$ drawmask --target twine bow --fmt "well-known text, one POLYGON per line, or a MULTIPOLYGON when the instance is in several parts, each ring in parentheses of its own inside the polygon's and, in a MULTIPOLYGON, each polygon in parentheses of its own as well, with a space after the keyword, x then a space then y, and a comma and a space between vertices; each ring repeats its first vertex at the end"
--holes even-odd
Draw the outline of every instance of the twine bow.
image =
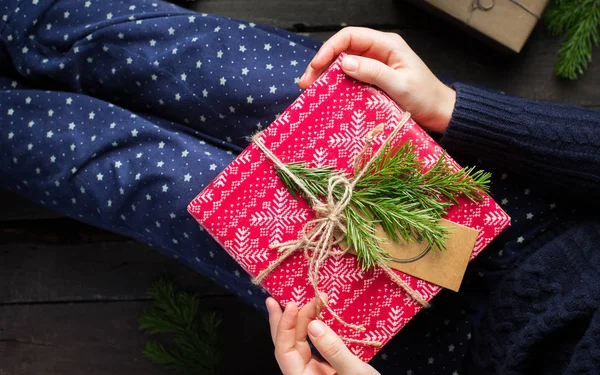
MULTIPOLYGON (((485 12, 489 11, 494 8, 496 0, 473 0, 470 7, 468 16, 466 22, 469 25, 473 14, 477 10, 483 11, 485 12)), ((524 4, 518 0, 508 0, 521 8, 525 11, 530 14, 538 20, 541 16, 530 9, 524 4)))
MULTIPOLYGON (((253 137, 253 142, 276 167, 290 178, 302 190, 310 205, 316 214, 316 218, 306 223, 303 227, 299 239, 276 244, 271 244, 270 248, 277 248, 280 254, 278 258, 253 279, 253 283, 259 284, 291 255, 297 251, 303 250, 305 255, 309 262, 308 277, 319 303, 342 325, 359 331, 366 331, 364 326, 346 322, 336 313, 323 298, 318 286, 319 272, 322 265, 330 256, 341 255, 345 254, 349 249, 337 250, 333 248, 344 241, 347 232, 345 210, 351 200, 354 188, 375 160, 386 150, 388 145, 396 136, 410 118, 410 113, 406 112, 394 129, 381 146, 361 168, 360 164, 374 137, 383 130, 385 125, 381 124, 367 134, 365 146, 355 159, 354 166, 354 176, 351 180, 340 174, 336 174, 328 180, 328 194, 324 202, 310 192, 303 184, 272 151, 268 149, 260 139, 260 133, 253 137), (335 199, 334 192, 338 186, 344 189, 340 199, 335 199)), ((428 302, 385 264, 381 262, 378 266, 389 276, 391 280, 405 291, 417 302, 425 307, 429 306, 428 302)), ((382 344, 378 341, 361 340, 341 337, 346 341, 375 346, 382 344)))

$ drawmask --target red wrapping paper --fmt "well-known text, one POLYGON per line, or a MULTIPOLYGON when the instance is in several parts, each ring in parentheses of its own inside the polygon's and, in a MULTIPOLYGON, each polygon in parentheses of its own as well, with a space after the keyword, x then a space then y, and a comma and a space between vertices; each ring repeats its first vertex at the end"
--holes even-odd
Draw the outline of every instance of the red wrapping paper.
MULTIPOLYGON (((192 201, 188 208, 189 212, 253 278, 278 258, 277 250, 268 246, 274 243, 297 239, 304 224, 314 218, 314 213, 304 199, 295 200, 276 175, 272 164, 253 143, 192 201)), ((340 67, 341 56, 330 68, 299 97, 261 135, 264 144, 285 163, 294 162, 307 162, 312 166, 330 165, 351 175, 354 158, 364 146, 366 134, 381 122, 386 124, 385 131, 374 139, 373 147, 378 148, 399 121, 404 113, 388 96, 376 88, 356 81, 344 74, 340 67)), ((390 280, 383 271, 377 270, 369 274, 363 273, 357 265, 356 256, 347 254, 329 258, 321 269, 319 281, 320 290, 328 295, 331 306, 346 322, 365 325, 367 331, 359 332, 341 325, 324 311, 323 320, 342 336, 363 340, 376 340, 385 345, 422 307, 390 280)), ((446 219, 480 231, 471 259, 478 255, 511 221, 508 216, 489 196, 482 201, 475 203, 460 198, 460 207, 454 206, 447 213, 446 219)), ((301 251, 291 256, 260 284, 283 306, 292 301, 303 307, 315 294, 307 278, 308 262, 301 251)), ((412 142, 418 155, 428 169, 438 160, 443 151, 411 118, 391 144, 412 142)), ((395 270, 400 277, 429 301, 440 291, 441 287, 395 270)), ((348 343, 349 349, 366 363, 381 349, 360 344, 348 343)))

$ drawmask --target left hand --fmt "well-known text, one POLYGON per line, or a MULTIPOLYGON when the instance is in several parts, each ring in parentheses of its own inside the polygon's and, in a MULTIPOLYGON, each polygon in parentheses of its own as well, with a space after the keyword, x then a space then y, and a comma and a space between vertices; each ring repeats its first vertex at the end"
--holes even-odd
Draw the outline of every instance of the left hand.
POLYGON ((343 342, 333 331, 317 318, 318 310, 316 299, 314 299, 300 310, 294 302, 289 303, 283 312, 275 299, 269 297, 265 303, 269 312, 269 320, 272 338, 275 345, 275 356, 283 375, 380 375, 375 369, 362 361, 350 352, 343 342), (307 339, 307 333, 316 348, 328 362, 323 362, 312 354, 307 339))

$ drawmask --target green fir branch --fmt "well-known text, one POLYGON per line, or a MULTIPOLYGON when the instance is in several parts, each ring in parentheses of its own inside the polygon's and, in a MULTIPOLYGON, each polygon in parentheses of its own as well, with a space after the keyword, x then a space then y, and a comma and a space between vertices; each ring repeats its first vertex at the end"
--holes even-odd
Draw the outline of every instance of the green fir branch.
MULTIPOLYGON (((487 191, 491 175, 486 172, 469 169, 454 170, 445 153, 439 159, 427 172, 423 173, 423 162, 418 158, 410 141, 382 153, 372 164, 356 185, 350 203, 345 210, 347 225, 346 243, 355 250, 360 265, 366 270, 372 269, 390 256, 379 244, 381 239, 376 236, 375 227, 379 223, 389 240, 409 243, 415 241, 424 241, 434 248, 444 250, 449 231, 438 222, 449 208, 458 202, 458 196, 479 202, 487 191)), ((287 165, 291 172, 297 176, 307 190, 317 197, 327 196, 328 179, 339 172, 330 167, 308 168, 302 163, 292 163, 287 165)), ((305 195, 300 187, 281 170, 276 170, 279 177, 294 197, 305 195)), ((343 194, 343 187, 338 185, 333 192, 336 199, 340 199, 343 194)), ((360 162, 363 166, 369 156, 360 162)))
POLYGON ((563 34, 565 39, 560 49, 556 65, 557 76, 573 80, 584 74, 585 70, 592 60, 592 54, 593 48, 598 46, 600 38, 599 32, 600 26, 600 0, 555 0, 552 6, 545 14, 545 19, 549 31, 555 35, 563 34))
POLYGON ((163 279, 149 289, 149 294, 153 300, 152 306, 144 311, 139 323, 139 329, 152 335, 159 334, 167 334, 172 336, 172 345, 168 348, 153 340, 147 341, 144 353, 151 361, 167 368, 177 370, 179 374, 192 375, 212 375, 217 374, 221 358, 218 336, 218 329, 221 323, 220 318, 214 313, 207 313, 199 317, 198 309, 199 305, 197 298, 191 294, 177 290, 170 281, 163 279))

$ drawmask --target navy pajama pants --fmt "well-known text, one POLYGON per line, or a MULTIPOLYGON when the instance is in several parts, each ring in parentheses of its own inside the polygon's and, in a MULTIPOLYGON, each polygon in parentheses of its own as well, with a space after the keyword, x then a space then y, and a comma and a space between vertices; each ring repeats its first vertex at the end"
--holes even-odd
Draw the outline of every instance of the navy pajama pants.
MULTIPOLYGON (((188 11, 162 1, 52 0, 4 0, 0 5, 0 187, 16 192, 35 202, 83 222, 134 238, 184 263, 240 295, 263 310, 265 291, 252 285, 244 271, 210 238, 186 212, 186 206, 248 143, 248 136, 268 125, 301 93, 296 83, 321 42, 266 26, 188 11)), ((494 196, 513 218, 514 225, 469 268, 461 293, 443 292, 431 309, 418 315, 372 362, 383 373, 460 374, 462 357, 468 352, 469 340, 483 308, 486 290, 518 255, 521 245, 554 219, 551 204, 510 177, 500 170, 492 187, 494 196)))

